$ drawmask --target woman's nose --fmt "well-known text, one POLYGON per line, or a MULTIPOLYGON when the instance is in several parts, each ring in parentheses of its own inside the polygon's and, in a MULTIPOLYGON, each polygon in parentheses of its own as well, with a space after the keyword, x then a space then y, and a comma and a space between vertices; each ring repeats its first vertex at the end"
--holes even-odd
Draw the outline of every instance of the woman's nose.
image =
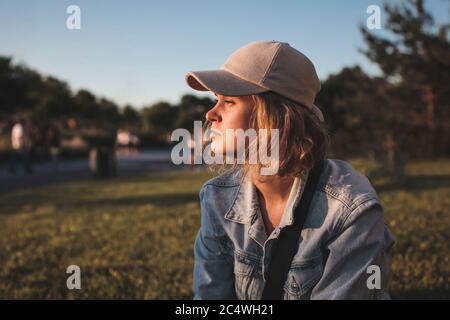
POLYGON ((206 118, 207 120, 212 122, 215 121, 219 121, 219 123, 222 119, 217 109, 217 105, 210 110, 206 113, 206 118))

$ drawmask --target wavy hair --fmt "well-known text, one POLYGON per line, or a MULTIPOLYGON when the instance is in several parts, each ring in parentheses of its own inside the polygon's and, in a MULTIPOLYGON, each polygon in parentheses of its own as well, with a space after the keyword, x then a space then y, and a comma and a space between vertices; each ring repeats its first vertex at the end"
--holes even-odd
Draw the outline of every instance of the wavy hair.
MULTIPOLYGON (((287 175, 300 176, 312 168, 317 161, 324 159, 328 151, 330 140, 327 124, 323 123, 307 108, 291 100, 271 91, 250 96, 254 104, 254 111, 250 118, 249 128, 257 129, 266 129, 268 147, 270 147, 270 129, 279 129, 279 152, 278 175, 283 176, 287 175)), ((263 167, 268 166, 262 163, 250 164, 246 162, 242 165, 235 164, 229 165, 209 165, 210 169, 221 173, 225 171, 238 169, 242 167, 246 170, 255 169, 259 170, 263 167)), ((251 150, 247 144, 245 150, 246 159, 249 159, 249 153, 251 150)), ((210 128, 211 122, 207 120, 204 125, 204 129, 210 128)), ((206 147, 211 141, 206 141, 203 146, 206 147)))

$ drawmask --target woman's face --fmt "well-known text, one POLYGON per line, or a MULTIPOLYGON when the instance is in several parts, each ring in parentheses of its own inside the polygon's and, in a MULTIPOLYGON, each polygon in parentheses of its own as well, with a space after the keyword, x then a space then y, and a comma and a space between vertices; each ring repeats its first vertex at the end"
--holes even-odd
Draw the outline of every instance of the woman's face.
POLYGON ((226 137, 226 129, 243 129, 244 131, 248 129, 250 124, 250 118, 253 111, 253 101, 250 96, 235 97, 223 96, 219 94, 215 94, 217 100, 215 106, 206 113, 206 119, 212 122, 211 127, 212 134, 211 135, 212 140, 211 145, 211 149, 217 154, 223 154, 236 151, 237 142, 235 137, 232 137, 229 133, 226 137))

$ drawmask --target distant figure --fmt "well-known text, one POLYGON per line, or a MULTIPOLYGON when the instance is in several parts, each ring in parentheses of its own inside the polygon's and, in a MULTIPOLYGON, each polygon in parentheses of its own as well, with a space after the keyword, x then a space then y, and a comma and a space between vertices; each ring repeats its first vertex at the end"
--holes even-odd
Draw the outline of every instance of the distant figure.
POLYGON ((119 153, 119 154, 128 155, 129 155, 129 151, 130 139, 129 133, 125 130, 121 129, 119 129, 117 133, 116 142, 117 140, 117 149, 119 153))
POLYGON ((21 150, 24 146, 25 145, 24 141, 25 137, 24 128, 23 124, 21 122, 17 122, 12 128, 11 136, 12 148, 15 150, 21 150))
POLYGON ((61 141, 61 136, 59 128, 55 125, 52 125, 48 128, 47 133, 47 141, 51 158, 51 160, 55 169, 58 169, 61 141))
POLYGON ((116 137, 117 145, 117 149, 120 155, 121 154, 126 155, 137 154, 137 146, 139 143, 139 138, 128 131, 121 129, 119 129, 117 133, 117 139, 116 137))
POLYGON ((31 163, 30 158, 30 143, 28 134, 25 126, 22 121, 18 121, 12 128, 11 135, 11 141, 13 152, 10 163, 9 171, 12 173, 16 173, 16 164, 20 163, 23 165, 25 173, 31 173, 32 171, 31 163))

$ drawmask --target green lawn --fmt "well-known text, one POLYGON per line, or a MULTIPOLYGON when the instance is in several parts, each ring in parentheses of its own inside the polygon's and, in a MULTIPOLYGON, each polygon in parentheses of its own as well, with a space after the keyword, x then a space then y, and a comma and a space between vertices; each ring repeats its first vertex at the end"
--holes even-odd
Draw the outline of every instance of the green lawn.
MULTIPOLYGON (((199 224, 198 191, 201 185, 211 174, 204 172, 171 172, 154 174, 133 178, 117 178, 106 181, 92 180, 27 190, 0 195, 0 298, 119 298, 170 299, 191 298, 192 270, 193 260, 192 247, 199 224), (66 267, 72 264, 80 265, 82 272, 82 290, 69 291, 66 287, 66 267)), ((386 220, 397 238, 391 287, 394 298, 450 298, 450 250, 449 245, 450 215, 450 159, 432 163, 410 163, 407 168, 408 177, 404 186, 392 185, 381 180, 374 182, 385 206, 386 220)), ((358 161, 354 163, 363 171, 358 161)))

